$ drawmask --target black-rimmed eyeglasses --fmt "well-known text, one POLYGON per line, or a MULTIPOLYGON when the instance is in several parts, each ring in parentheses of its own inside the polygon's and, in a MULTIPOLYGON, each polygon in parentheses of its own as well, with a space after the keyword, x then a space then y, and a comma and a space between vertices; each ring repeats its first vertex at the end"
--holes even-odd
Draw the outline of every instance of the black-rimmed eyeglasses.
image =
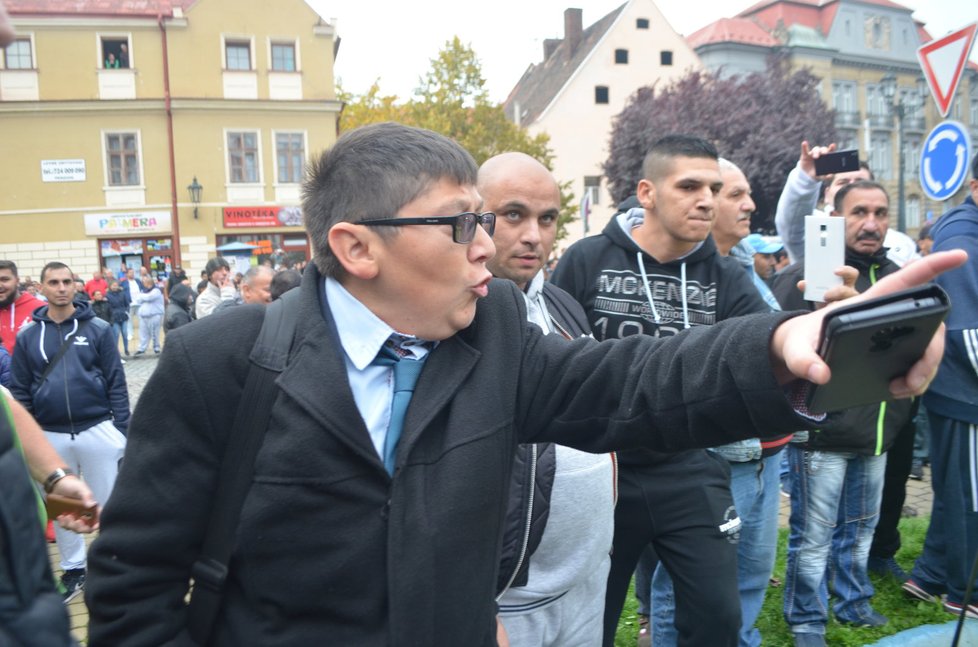
POLYGON ((437 225, 451 225, 454 243, 467 244, 474 239, 477 224, 481 225, 491 238, 495 226, 496 214, 489 212, 482 213, 466 212, 451 216, 415 217, 375 219, 362 220, 355 224, 371 226, 437 225))

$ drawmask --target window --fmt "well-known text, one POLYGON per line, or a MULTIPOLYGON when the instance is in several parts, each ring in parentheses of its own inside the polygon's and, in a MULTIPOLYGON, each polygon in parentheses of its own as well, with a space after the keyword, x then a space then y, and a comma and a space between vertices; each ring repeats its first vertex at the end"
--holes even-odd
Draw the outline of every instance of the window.
POLYGON ((600 188, 601 176, 584 176, 584 189, 590 200, 591 206, 596 206, 600 204, 600 188))
POLYGON ((276 147, 277 181, 281 183, 288 183, 297 184, 301 182, 305 155, 304 150, 304 137, 302 133, 276 133, 275 138, 276 147))
POLYGON ((30 39, 17 39, 5 48, 5 65, 7 69, 33 69, 32 52, 31 43, 30 39))
POLYGON ((258 154, 258 134, 254 131, 248 132, 227 132, 228 146, 229 178, 231 183, 259 183, 258 154))
POLYGON ((891 138, 888 132, 874 134, 871 138, 870 167, 878 180, 886 180, 892 178, 892 155, 891 138))
POLYGON ((639 29, 648 30, 650 27, 650 23, 649 19, 645 18, 636 18, 636 28, 639 29))
POLYGON ((914 177, 917 173, 919 168, 921 151, 921 138, 917 136, 907 135, 904 140, 904 171, 907 176, 914 177))
POLYGON ((252 69, 251 60, 251 49, 249 41, 225 41, 226 70, 245 71, 249 71, 252 69))
POLYGON ((978 85, 973 85, 972 93, 970 99, 970 122, 972 126, 978 126, 978 85))
POLYGON ((857 111, 856 96, 856 87, 854 83, 837 81, 833 83, 833 109, 841 113, 852 113, 857 111))
POLYGON ((920 227, 920 220, 921 204, 919 196, 910 196, 906 201, 906 206, 905 223, 907 228, 911 229, 920 227))
POLYGON ((866 85, 867 107, 867 113, 872 116, 877 116, 884 117, 889 115, 889 107, 887 104, 887 100, 879 85, 871 84, 866 85))
POLYGON ((140 184, 138 137, 137 133, 107 133, 105 143, 108 172, 108 185, 113 186, 136 186, 140 184))
POLYGON ((609 104, 609 90, 608 86, 595 86, 595 104, 609 104))
POLYGON ((673 52, 669 50, 662 50, 660 53, 660 65, 665 66, 673 66, 673 52))
POLYGON ((126 37, 103 37, 101 40, 101 57, 100 66, 104 69, 127 69, 131 67, 130 58, 129 39, 126 37))
POLYGON ((271 43, 271 70, 279 72, 292 72, 296 71, 295 43, 271 43))
POLYGON ((628 57, 629 53, 627 49, 616 49, 614 53, 614 59, 616 64, 628 64, 628 57))

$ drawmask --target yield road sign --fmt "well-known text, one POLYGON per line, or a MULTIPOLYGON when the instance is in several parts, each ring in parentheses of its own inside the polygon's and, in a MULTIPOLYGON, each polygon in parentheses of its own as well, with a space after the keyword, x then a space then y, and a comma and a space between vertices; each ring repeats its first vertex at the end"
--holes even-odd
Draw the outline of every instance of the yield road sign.
POLYGON ((941 201, 948 199, 959 189, 967 175, 968 163, 971 157, 971 144, 968 132, 963 125, 955 121, 948 120, 941 123, 930 132, 922 147, 919 178, 921 186, 928 197, 941 201))
POLYGON ((978 23, 973 23, 964 28, 921 46, 916 52, 929 87, 934 97, 942 117, 947 117, 956 90, 975 40, 978 23))

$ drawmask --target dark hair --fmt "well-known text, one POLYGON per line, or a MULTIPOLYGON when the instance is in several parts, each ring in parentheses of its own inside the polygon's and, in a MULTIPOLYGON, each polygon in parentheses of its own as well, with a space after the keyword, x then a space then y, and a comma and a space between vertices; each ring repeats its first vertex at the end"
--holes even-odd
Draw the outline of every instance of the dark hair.
POLYGON ((209 280, 213 273, 223 268, 230 271, 230 264, 223 258, 218 256, 208 260, 205 266, 204 272, 209 280))
MULTIPOLYGON (((40 275, 40 282, 43 284, 46 272, 50 270, 55 270, 66 269, 71 273, 70 268, 65 264, 61 262, 57 261, 53 261, 46 264, 42 269, 40 275)), ((79 279, 72 279, 75 280, 81 280, 79 279)))
POLYGON ((978 154, 977 152, 974 158, 973 158, 971 167, 972 175, 974 179, 978 180, 978 154))
MULTIPOLYGON (((323 275, 337 277, 344 271, 328 245, 328 231, 338 222, 357 222, 364 219, 392 217, 404 206, 422 194, 434 183, 442 179, 450 179, 461 185, 476 185, 477 167, 472 156, 453 140, 431 131, 389 122, 365 126, 343 134, 330 149, 309 164, 302 190, 302 208, 313 251, 313 259, 323 275)), ((382 227, 376 230, 380 236, 395 236, 395 228, 382 227)))
MULTIPOLYGON (((834 177, 833 175, 822 182, 819 191, 818 199, 819 203, 824 202, 825 194, 831 184, 834 177)), ((875 176, 873 172, 866 161, 860 160, 858 165, 859 169, 867 171, 870 180, 875 182, 875 176)))
POLYGON ((833 207, 835 212, 842 214, 842 207, 846 195, 853 190, 877 189, 883 192, 889 202, 889 195, 885 188, 880 183, 870 180, 859 180, 848 184, 843 187, 835 194, 833 207))
POLYGON ((659 139, 652 145, 646 154, 642 166, 644 178, 653 181, 662 177, 671 169, 672 160, 678 157, 699 158, 718 160, 719 155, 715 146, 707 140, 694 136, 682 134, 670 134, 659 139))
POLYGON ((0 260, 0 270, 10 270, 14 276, 19 278, 19 276, 16 264, 12 261, 8 260, 0 260))
POLYGON ((286 292, 300 285, 302 278, 302 274, 295 270, 288 269, 278 272, 273 278, 270 287, 271 298, 273 301, 277 299, 286 292))

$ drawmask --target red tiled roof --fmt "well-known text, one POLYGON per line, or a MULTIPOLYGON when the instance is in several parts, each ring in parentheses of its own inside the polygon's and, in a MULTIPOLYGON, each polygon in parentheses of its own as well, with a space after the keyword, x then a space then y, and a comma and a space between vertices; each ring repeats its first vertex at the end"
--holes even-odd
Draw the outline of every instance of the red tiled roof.
POLYGON ((704 27, 687 37, 687 41, 691 47, 695 49, 701 46, 716 42, 733 42, 768 47, 780 45, 779 41, 753 21, 745 18, 723 18, 704 27))
POLYGON ((5 0, 7 10, 12 16, 23 15, 74 15, 78 16, 89 15, 109 16, 114 15, 123 16, 142 16, 171 15, 174 8, 188 9, 197 0, 5 0))
MULTIPOLYGON (((763 0, 738 14, 742 18, 751 18, 758 21, 765 29, 772 30, 778 25, 779 21, 785 25, 800 24, 819 31, 822 35, 827 35, 839 6, 838 0, 763 0)), ((858 0, 863 3, 903 10, 911 12, 908 7, 889 0, 858 0)))

